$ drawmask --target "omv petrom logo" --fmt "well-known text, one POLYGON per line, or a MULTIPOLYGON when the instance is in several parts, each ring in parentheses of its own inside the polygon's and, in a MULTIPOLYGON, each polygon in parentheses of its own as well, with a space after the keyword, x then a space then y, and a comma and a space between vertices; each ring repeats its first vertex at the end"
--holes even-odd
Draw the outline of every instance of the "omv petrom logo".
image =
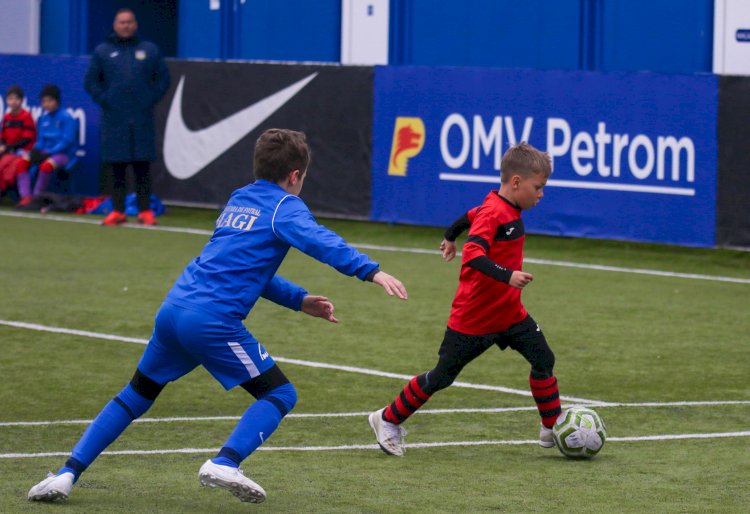
POLYGON ((407 176, 408 160, 419 154, 424 146, 426 134, 423 119, 416 117, 397 117, 394 124, 393 139, 389 159, 388 174, 396 176, 407 176))

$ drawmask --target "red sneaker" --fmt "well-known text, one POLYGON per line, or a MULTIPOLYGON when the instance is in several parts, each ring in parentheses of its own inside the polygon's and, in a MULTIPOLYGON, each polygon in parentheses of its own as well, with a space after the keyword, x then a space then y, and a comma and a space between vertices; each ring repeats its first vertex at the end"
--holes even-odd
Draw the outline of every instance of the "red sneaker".
POLYGON ((142 211, 138 214, 138 222, 145 225, 157 225, 157 221, 152 210, 148 210, 142 211))
POLYGON ((123 224, 127 222, 127 217, 124 213, 119 211, 113 210, 102 220, 101 225, 108 226, 115 226, 123 224))
POLYGON ((14 206, 17 207, 23 207, 31 203, 33 198, 32 196, 25 196, 14 206))

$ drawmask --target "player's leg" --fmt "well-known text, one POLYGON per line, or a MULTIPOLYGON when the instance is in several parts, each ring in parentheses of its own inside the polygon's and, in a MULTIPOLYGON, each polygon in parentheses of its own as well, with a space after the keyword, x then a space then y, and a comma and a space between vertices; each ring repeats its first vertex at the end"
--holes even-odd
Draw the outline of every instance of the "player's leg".
POLYGON ((31 176, 29 171, 31 166, 30 160, 28 157, 24 157, 16 161, 15 169, 17 186, 20 199, 17 206, 21 206, 28 205, 32 201, 31 186, 31 176))
POLYGON ((19 157, 13 153, 10 152, 6 153, 0 154, 0 194, 16 185, 16 163, 19 157))
POLYGON ((33 501, 55 501, 67 499, 73 485, 94 460, 136 419, 144 414, 154 402, 166 383, 182 376, 197 366, 197 361, 173 342, 169 313, 162 309, 158 313, 154 333, 130 382, 106 405, 89 426, 73 449, 70 457, 58 472, 35 486, 29 491, 28 498, 33 501))
POLYGON ((540 435, 540 446, 550 448, 554 446, 551 429, 561 412, 561 406, 557 381, 553 371, 555 360, 554 354, 550 348, 541 329, 531 316, 527 316, 523 321, 511 327, 507 333, 507 337, 511 340, 510 347, 522 354, 531 365, 531 369, 529 377, 530 388, 541 418, 540 435))
POLYGON ((222 322, 206 322, 204 331, 206 336, 200 345, 195 345, 191 349, 203 365, 227 390, 240 385, 257 399, 247 409, 217 455, 204 463, 199 472, 199 481, 203 485, 228 489, 243 502, 259 503, 265 500, 266 494, 262 487, 244 475, 238 466, 274 432, 283 418, 295 405, 297 397, 295 389, 278 367, 273 359, 263 347, 245 328, 241 322, 232 323, 222 322))
POLYGON ((433 394, 451 385, 464 367, 494 344, 493 336, 470 336, 447 328, 439 350, 439 358, 435 368, 412 378, 395 398, 393 402, 384 408, 371 414, 369 418, 369 422, 383 451, 389 455, 403 456, 403 429, 399 426, 428 401, 433 394))
POLYGON ((53 172, 68 163, 68 157, 64 154, 54 154, 42 162, 39 166, 39 171, 32 195, 33 196, 37 196, 46 190, 53 172))
POLYGON ((134 161, 133 168, 135 179, 135 187, 137 199, 138 215, 138 222, 147 225, 156 225, 157 222, 153 212, 150 208, 150 201, 152 186, 152 182, 150 170, 150 163, 147 161, 134 161))
POLYGON ((127 217, 125 213, 125 209, 127 190, 127 162, 116 162, 109 164, 111 178, 112 200, 113 210, 102 220, 101 224, 107 226, 116 226, 121 225, 127 222, 127 217))
POLYGON ((227 488, 243 501, 257 503, 264 501, 266 494, 262 487, 243 475, 239 468, 240 464, 272 435, 282 420, 296 404, 297 398, 296 390, 276 364, 258 376, 239 385, 247 391, 257 400, 250 405, 221 449, 215 457, 204 463, 199 473, 199 478, 202 485, 227 488))

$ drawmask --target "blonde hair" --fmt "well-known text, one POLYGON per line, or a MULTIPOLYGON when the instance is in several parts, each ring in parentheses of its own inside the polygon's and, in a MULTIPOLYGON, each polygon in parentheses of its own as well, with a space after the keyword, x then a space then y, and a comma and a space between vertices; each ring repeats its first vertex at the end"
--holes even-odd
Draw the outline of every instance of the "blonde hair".
POLYGON ((522 142, 510 148, 504 153, 501 163, 501 182, 505 183, 514 175, 518 175, 523 177, 527 177, 533 174, 538 175, 542 175, 547 179, 551 173, 551 158, 547 152, 543 152, 523 141, 522 142))

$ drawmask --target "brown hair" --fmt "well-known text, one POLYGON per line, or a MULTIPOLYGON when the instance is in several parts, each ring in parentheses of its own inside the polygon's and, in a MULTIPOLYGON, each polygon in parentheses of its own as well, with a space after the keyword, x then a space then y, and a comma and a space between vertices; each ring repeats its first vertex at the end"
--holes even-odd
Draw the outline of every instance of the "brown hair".
POLYGON ((310 151, 306 141, 305 133, 286 129, 274 129, 265 130, 256 142, 254 156, 254 174, 256 178, 278 183, 284 180, 292 170, 300 170, 301 174, 305 173, 310 161, 310 151))
POLYGON ((25 95, 23 89, 18 85, 13 85, 9 86, 6 92, 6 98, 11 95, 14 95, 23 100, 25 95))
POLYGON ((532 174, 542 175, 547 179, 551 173, 551 160, 549 154, 541 151, 523 141, 507 150, 502 158, 501 165, 501 182, 505 183, 514 175, 518 175, 523 177, 527 177, 532 174))

